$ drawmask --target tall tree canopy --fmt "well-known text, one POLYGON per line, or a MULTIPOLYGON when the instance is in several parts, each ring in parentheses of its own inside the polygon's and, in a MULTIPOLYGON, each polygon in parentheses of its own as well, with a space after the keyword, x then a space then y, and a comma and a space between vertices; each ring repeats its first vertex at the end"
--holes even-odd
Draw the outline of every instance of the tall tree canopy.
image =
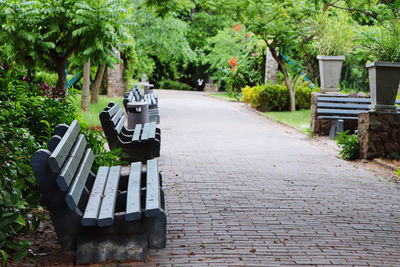
POLYGON ((0 41, 4 46, 2 52, 31 71, 36 67, 44 67, 57 73, 58 77, 57 89, 65 93, 65 80, 64 65, 73 53, 82 63, 91 58, 96 62, 108 63, 113 61, 113 46, 118 47, 123 37, 123 23, 126 16, 122 4, 122 0, 72 0, 68 1, 46 0, 29 1, 17 0, 0 0, 0 41))

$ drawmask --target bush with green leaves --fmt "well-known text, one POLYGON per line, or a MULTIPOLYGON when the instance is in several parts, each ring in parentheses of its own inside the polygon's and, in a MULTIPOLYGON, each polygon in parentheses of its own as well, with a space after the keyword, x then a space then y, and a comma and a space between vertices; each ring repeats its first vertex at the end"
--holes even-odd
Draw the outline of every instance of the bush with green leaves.
MULTIPOLYGON (((247 86, 242 89, 242 100, 247 103, 249 103, 252 107, 257 109, 261 111, 284 111, 289 110, 289 94, 287 89, 285 85, 279 84, 274 85, 272 84, 268 84, 266 85, 262 85, 251 87, 247 86)), ((296 109, 309 109, 311 104, 311 97, 312 89, 305 85, 306 84, 302 84, 297 86, 296 93, 296 109)))
POLYGON ((351 50, 354 45, 355 33, 355 27, 350 16, 343 12, 336 15, 332 15, 327 12, 319 14, 315 17, 316 27, 316 36, 314 41, 313 46, 317 51, 320 55, 333 56, 339 56, 347 54, 351 50))
MULTIPOLYGON (((16 238, 22 231, 25 235, 38 226, 40 221, 44 216, 42 199, 30 163, 30 159, 34 152, 41 148, 46 148, 46 143, 49 139, 56 125, 63 123, 70 124, 77 114, 76 109, 69 98, 63 98, 56 94, 54 88, 31 82, 21 72, 0 68, 0 197, 0 255, 4 265, 8 258, 19 260, 26 256, 31 243, 26 239, 16 238)), ((104 147, 104 136, 95 130, 86 130, 87 126, 83 126, 88 142, 96 155, 95 160, 95 165, 108 165, 117 162, 117 155, 107 152, 104 147)))
POLYGON ((367 28, 362 34, 363 45, 366 50, 365 52, 369 55, 371 60, 375 61, 392 62, 400 62, 400 24, 397 17, 383 22, 382 25, 377 25, 371 28, 367 28))
POLYGON ((337 145, 338 145, 340 149, 339 153, 342 158, 346 160, 353 160, 359 158, 359 142, 358 135, 356 134, 349 134, 348 130, 344 132, 338 132, 338 136, 336 138, 337 145))
POLYGON ((166 79, 161 81, 159 86, 161 90, 162 89, 166 89, 179 90, 192 90, 192 88, 191 86, 184 83, 178 82, 179 81, 174 81, 166 79))

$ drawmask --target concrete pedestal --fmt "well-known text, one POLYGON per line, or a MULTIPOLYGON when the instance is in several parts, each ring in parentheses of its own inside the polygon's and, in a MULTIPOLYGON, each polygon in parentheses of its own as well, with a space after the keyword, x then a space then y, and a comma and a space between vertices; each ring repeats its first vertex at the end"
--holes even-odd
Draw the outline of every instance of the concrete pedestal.
POLYGON ((385 157, 395 152, 400 153, 400 114, 396 113, 369 111, 371 112, 359 114, 358 128, 358 132, 360 144, 360 158, 365 159, 370 159, 378 157, 385 157))

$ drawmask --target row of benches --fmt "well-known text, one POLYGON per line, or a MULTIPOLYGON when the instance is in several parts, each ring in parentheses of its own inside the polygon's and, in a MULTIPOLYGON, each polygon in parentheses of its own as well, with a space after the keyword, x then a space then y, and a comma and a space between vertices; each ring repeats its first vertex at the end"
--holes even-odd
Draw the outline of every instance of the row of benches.
POLYGON ((134 88, 129 91, 124 95, 123 104, 126 111, 130 108, 130 105, 132 105, 131 109, 132 108, 136 108, 138 102, 139 103, 143 103, 148 106, 149 120, 151 122, 155 122, 158 124, 160 121, 160 119, 158 107, 158 97, 157 95, 153 93, 147 94, 142 94, 141 89, 139 86, 135 86, 134 88))
POLYGON ((148 257, 148 248, 164 248, 166 244, 166 218, 164 192, 162 188, 162 178, 158 168, 158 162, 155 158, 160 156, 161 132, 154 122, 136 125, 134 129, 129 129, 125 127, 126 118, 120 105, 111 102, 99 115, 101 123, 109 145, 111 149, 121 148, 124 155, 123 159, 130 162, 129 169, 122 172, 122 166, 100 166, 97 171, 92 168, 95 156, 81 130, 79 123, 75 120, 69 125, 62 124, 57 126, 52 137, 49 141, 46 149, 41 149, 35 152, 31 159, 31 164, 46 206, 50 213, 59 242, 62 248, 67 250, 76 249, 76 264, 84 264, 92 262, 103 262, 111 259, 118 260, 136 259, 143 260, 148 257))
MULTIPOLYGON (((370 108, 371 102, 371 98, 359 98, 343 96, 331 96, 321 95, 317 97, 317 104, 316 102, 317 110, 317 119, 332 120, 329 136, 332 140, 337 136, 337 132, 344 132, 344 122, 347 120, 358 120, 358 114, 363 112, 367 112, 370 108)), ((400 100, 396 100, 395 104, 400 104, 400 100)), ((397 107, 397 112, 400 112, 400 108, 397 107)))

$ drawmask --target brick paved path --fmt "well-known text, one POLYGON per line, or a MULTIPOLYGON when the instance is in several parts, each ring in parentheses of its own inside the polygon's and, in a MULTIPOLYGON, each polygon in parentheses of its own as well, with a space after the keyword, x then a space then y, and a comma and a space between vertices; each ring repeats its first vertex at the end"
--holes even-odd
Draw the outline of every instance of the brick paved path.
POLYGON ((223 101, 194 92, 159 91, 162 135, 162 147, 160 166, 163 172, 168 216, 167 248, 162 250, 151 250, 150 261, 139 265, 182 266, 262 266, 313 265, 400 266, 400 194, 396 185, 359 169, 314 146, 304 137, 289 135, 279 126, 244 108, 242 104, 223 101))

